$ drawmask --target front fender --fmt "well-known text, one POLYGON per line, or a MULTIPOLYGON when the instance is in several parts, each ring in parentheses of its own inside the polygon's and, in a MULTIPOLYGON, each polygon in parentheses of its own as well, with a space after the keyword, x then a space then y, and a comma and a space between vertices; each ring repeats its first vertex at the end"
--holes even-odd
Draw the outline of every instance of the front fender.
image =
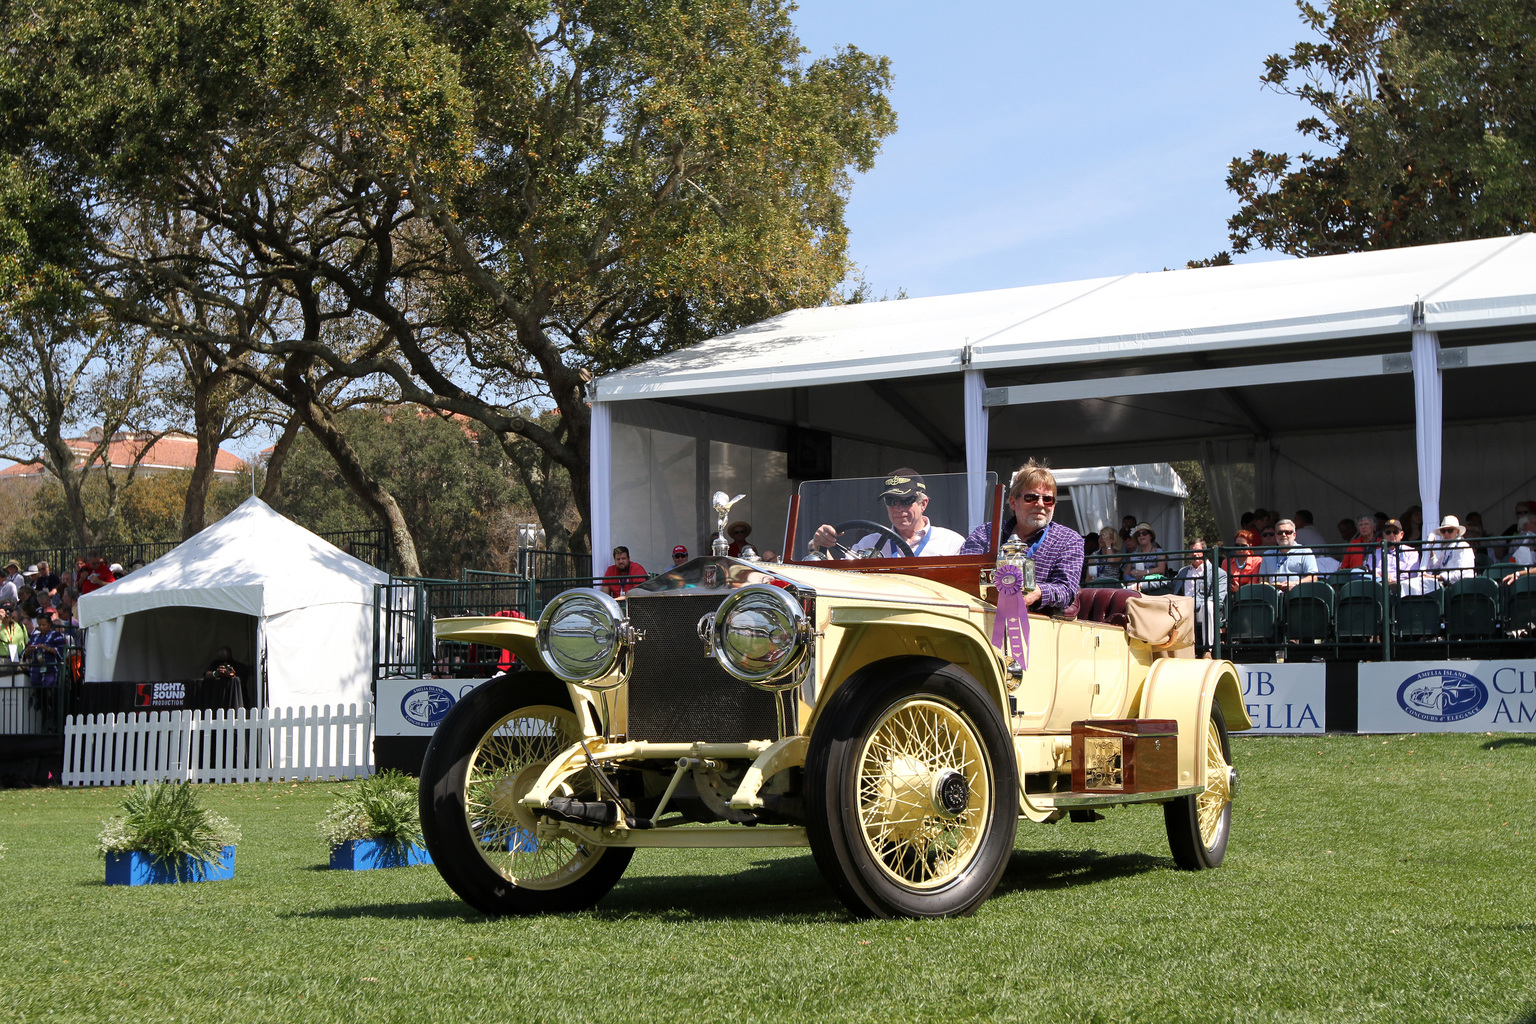
POLYGON ((1163 658, 1153 663, 1144 684, 1138 717, 1177 720, 1180 738, 1178 786, 1205 785, 1205 750, 1206 724, 1213 702, 1221 708, 1229 733, 1253 728, 1244 705, 1236 667, 1228 661, 1163 658))
POLYGON ((539 671, 550 671, 540 655, 536 642, 537 624, 535 620, 498 616, 468 616, 438 619, 432 624, 435 639, 478 644, 509 650, 531 669, 539 671))

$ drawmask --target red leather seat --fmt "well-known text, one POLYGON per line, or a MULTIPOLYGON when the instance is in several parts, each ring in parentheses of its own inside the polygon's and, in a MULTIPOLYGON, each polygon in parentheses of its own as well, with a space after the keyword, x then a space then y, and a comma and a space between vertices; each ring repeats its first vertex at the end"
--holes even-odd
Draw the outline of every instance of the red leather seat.
POLYGON ((1096 622, 1123 627, 1128 623, 1126 608, 1133 591, 1117 588, 1103 588, 1095 587, 1079 589, 1077 596, 1077 618, 1082 621, 1096 622))

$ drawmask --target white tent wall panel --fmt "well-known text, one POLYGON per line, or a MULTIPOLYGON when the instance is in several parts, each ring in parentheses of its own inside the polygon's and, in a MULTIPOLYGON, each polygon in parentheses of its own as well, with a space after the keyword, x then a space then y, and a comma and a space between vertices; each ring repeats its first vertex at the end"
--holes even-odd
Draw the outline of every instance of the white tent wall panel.
MULTIPOLYGON (((719 442, 710 442, 709 487, 725 491, 730 497, 744 493, 744 499, 731 508, 730 521, 744 520, 753 526, 748 540, 760 553, 764 548, 783 554, 790 486, 787 471, 787 453, 719 442)), ((689 544, 690 553, 703 553, 701 538, 699 549, 689 544)))
MULTIPOLYGON (((1352 432, 1346 437, 1333 434, 1300 435, 1276 439, 1271 446, 1274 453, 1271 487, 1275 505, 1287 514, 1304 507, 1314 513, 1318 527, 1330 541, 1336 536, 1335 522, 1367 512, 1384 511, 1394 517, 1420 501, 1418 473, 1413 457, 1416 441, 1413 429, 1352 432)), ((1490 535, 1502 529, 1512 519, 1514 503, 1536 491, 1536 434, 1525 421, 1445 426, 1441 497, 1442 514, 1453 514, 1464 520, 1470 511, 1481 512, 1490 535)))
POLYGON ((294 707, 329 702, 365 704, 369 698, 372 681, 373 632, 371 607, 360 614, 358 605, 334 604, 298 609, 267 617, 264 635, 267 651, 267 704, 273 707, 294 707))
POLYGON ((696 477, 697 442, 694 437, 622 423, 613 424, 613 456, 610 501, 610 551, 595 552, 594 571, 600 573, 615 546, 627 546, 632 559, 653 572, 670 565, 670 548, 681 541, 694 551, 697 541, 699 500, 696 477))

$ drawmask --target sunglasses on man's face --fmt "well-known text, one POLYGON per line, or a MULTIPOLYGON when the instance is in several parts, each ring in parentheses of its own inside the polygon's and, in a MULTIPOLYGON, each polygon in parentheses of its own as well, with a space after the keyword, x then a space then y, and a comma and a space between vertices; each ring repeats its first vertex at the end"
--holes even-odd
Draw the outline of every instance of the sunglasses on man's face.
POLYGON ((1017 501, 1024 504, 1037 504, 1047 507, 1055 506, 1056 500, 1055 495, 1048 494, 1028 493, 1020 494, 1016 499, 1017 501))
POLYGON ((910 496, 887 496, 883 499, 886 507, 908 507, 914 504, 917 499, 915 494, 910 496))

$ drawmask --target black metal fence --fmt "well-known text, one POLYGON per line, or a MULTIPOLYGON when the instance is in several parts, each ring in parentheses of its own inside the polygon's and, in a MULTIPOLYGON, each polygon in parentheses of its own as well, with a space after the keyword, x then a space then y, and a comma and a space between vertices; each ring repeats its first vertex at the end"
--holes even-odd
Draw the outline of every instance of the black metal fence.
MULTIPOLYGON (((1379 541, 1304 546, 1312 557, 1333 560, 1310 574, 1296 564, 1301 546, 1283 550, 1271 542, 1252 547, 1215 546, 1205 555, 1228 574, 1212 653, 1239 661, 1294 660, 1347 661, 1435 660, 1536 656, 1536 572, 1527 564, 1498 557, 1536 538, 1479 538, 1467 542, 1472 564, 1465 568, 1436 568, 1450 548, 1444 540, 1397 546, 1379 541), (1350 567, 1331 568, 1333 561, 1350 567)), ((1161 552, 1166 570, 1149 576, 1125 571, 1148 560, 1132 552, 1109 559, 1109 578, 1086 582, 1085 586, 1133 586, 1147 593, 1193 590, 1178 574, 1191 563, 1189 551, 1161 552), (1142 579, 1121 579, 1120 575, 1142 575, 1142 579)))
POLYGON ((548 550, 522 549, 518 551, 518 576, 535 579, 572 579, 593 575, 593 559, 590 555, 548 550))
POLYGON ((19 662, 0 657, 0 736, 62 736, 65 717, 74 713, 79 703, 84 652, 78 646, 69 646, 60 651, 50 648, 29 649, 21 653, 19 662))

